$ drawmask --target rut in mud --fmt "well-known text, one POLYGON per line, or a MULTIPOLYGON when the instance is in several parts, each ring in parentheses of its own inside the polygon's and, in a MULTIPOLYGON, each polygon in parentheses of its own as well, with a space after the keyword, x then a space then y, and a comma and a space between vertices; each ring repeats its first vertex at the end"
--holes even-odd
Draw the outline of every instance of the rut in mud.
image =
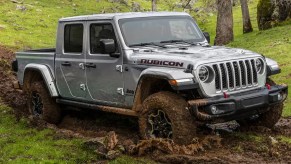
MULTIPOLYGON (((84 146, 95 151, 97 155, 101 155, 107 159, 111 159, 121 154, 126 154, 134 156, 146 156, 158 162, 167 163, 192 163, 196 162, 207 163, 259 163, 263 162, 278 163, 286 163, 291 162, 291 145, 280 140, 280 136, 291 137, 291 118, 282 118, 274 129, 270 129, 262 127, 250 127, 246 129, 238 129, 238 125, 234 122, 209 126, 208 128, 200 128, 198 136, 188 145, 180 146, 169 140, 156 139, 139 141, 138 120, 135 118, 121 116, 109 113, 81 110, 83 112, 68 110, 63 113, 63 120, 57 125, 48 124, 29 116, 30 123, 38 128, 50 128, 56 131, 56 137, 66 138, 75 137, 82 138, 87 141, 84 142, 84 146), (249 137, 249 134, 260 137, 259 142, 249 137)), ((26 97, 21 90, 13 88, 13 81, 16 80, 15 75, 11 70, 10 64, 14 57, 14 53, 6 48, 0 46, 0 90, 1 102, 13 107, 17 118, 28 113, 25 109, 26 97)))

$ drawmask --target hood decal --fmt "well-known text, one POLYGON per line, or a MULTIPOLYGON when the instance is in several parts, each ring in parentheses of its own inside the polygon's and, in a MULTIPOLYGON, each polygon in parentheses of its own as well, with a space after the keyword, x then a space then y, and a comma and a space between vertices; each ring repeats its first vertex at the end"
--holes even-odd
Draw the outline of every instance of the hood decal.
POLYGON ((182 62, 167 61, 159 60, 155 60, 141 59, 141 64, 152 65, 157 65, 168 66, 183 67, 184 63, 182 62))

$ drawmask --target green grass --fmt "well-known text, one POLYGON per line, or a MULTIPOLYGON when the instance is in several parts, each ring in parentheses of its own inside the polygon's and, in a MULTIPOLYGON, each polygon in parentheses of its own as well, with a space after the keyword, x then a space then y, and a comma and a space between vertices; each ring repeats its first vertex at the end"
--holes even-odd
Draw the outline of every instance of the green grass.
POLYGON ((262 136, 256 135, 258 134, 246 133, 237 132, 230 134, 232 136, 239 139, 239 140, 246 141, 253 141, 259 143, 263 141, 263 140, 262 136))
POLYGON ((280 136, 278 137, 281 142, 284 142, 291 145, 291 138, 289 137, 284 136, 280 136))
MULTIPOLYGON (((21 119, 20 121, 16 121, 15 117, 11 114, 12 110, 11 108, 4 106, 0 106, 0 163, 93 163, 104 159, 100 158, 93 150, 88 148, 84 146, 84 140, 80 139, 72 138, 64 138, 64 136, 58 135, 53 130, 47 129, 40 130, 30 127, 26 119, 21 119)), ((139 158, 134 158, 125 155, 109 162, 113 164, 122 163, 127 164, 150 163, 154 162, 147 159, 139 158)))
POLYGON ((55 163, 81 163, 94 161, 98 160, 98 156, 91 151, 83 149, 82 146, 83 141, 79 139, 69 139, 65 138, 57 137, 54 131, 47 129, 42 130, 38 130, 34 128, 29 127, 26 120, 23 119, 18 122, 11 113, 12 109, 4 106, 0 106, 0 163, 27 163, 32 162, 55 163))
MULTIPOLYGON (((286 25, 273 28, 269 30, 263 31, 255 31, 251 33, 242 35, 236 37, 235 41, 227 45, 233 47, 238 47, 248 49, 262 54, 277 61, 279 64, 282 70, 281 74, 276 75, 271 78, 275 81, 280 84, 282 83, 287 84, 291 84, 291 59, 290 55, 291 47, 291 31, 290 33, 291 25, 291 21, 288 22, 290 23, 286 22, 286 25)), ((285 104, 285 107, 283 112, 283 116, 291 116, 291 100, 290 89, 288 98, 285 104)))

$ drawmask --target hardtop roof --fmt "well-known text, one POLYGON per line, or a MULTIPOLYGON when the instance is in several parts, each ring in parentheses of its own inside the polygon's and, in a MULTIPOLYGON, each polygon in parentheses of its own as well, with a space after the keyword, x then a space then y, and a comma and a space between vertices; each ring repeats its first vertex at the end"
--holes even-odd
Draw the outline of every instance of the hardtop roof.
POLYGON ((117 19, 130 18, 144 17, 161 16, 188 16, 190 15, 184 12, 129 12, 125 13, 115 13, 97 14, 90 15, 78 16, 63 18, 62 18, 58 21, 62 22, 77 21, 96 20, 111 20, 115 18, 117 19))

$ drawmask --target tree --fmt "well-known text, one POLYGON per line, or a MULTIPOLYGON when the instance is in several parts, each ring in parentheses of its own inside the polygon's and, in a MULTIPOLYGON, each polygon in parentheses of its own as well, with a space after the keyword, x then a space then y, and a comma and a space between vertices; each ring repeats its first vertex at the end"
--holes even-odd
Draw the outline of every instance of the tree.
POLYGON ((152 0, 152 11, 157 11, 157 0, 152 0))
POLYGON ((248 33, 253 31, 253 30, 250 18, 248 4, 247 5, 247 0, 240 0, 242 12, 243 18, 243 33, 248 33))
POLYGON ((233 36, 233 22, 232 5, 232 1, 230 0, 217 0, 217 5, 218 13, 217 18, 216 35, 214 44, 217 45, 224 45, 232 41, 233 41, 234 37, 233 36))

